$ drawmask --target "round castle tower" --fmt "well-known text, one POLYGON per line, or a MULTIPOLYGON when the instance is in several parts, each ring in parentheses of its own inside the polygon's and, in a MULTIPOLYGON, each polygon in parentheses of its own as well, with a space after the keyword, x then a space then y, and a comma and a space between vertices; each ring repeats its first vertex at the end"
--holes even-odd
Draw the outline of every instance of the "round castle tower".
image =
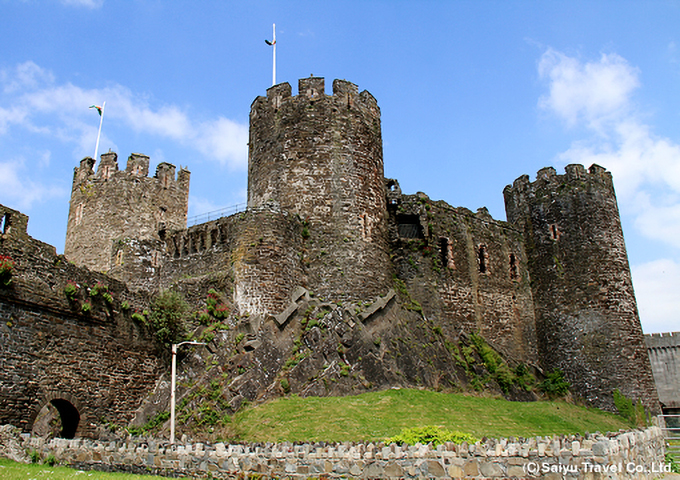
POLYGON ((101 160, 95 174, 93 168, 96 161, 88 156, 80 162, 80 167, 75 168, 70 204, 64 255, 72 262, 92 270, 106 272, 120 259, 113 258, 113 241, 125 239, 148 240, 162 240, 166 231, 186 228, 190 172, 182 168, 175 179, 175 166, 168 163, 160 163, 153 178, 148 177, 149 157, 141 154, 131 154, 124 171, 118 170, 117 154, 110 152, 101 155, 101 160))
POLYGON ((248 190, 248 207, 261 206, 271 202, 278 204, 282 210, 298 215, 302 219, 307 287, 322 295, 337 298, 367 298, 386 293, 391 283, 387 238, 387 222, 380 119, 380 111, 374 97, 366 91, 359 93, 356 85, 343 80, 333 81, 333 95, 324 94, 324 78, 313 77, 299 80, 299 96, 291 96, 291 84, 285 83, 268 88, 266 97, 258 97, 251 106, 250 121, 248 190))
POLYGON ((635 401, 640 400, 655 415, 659 410, 659 403, 641 328, 611 173, 595 164, 587 171, 580 165, 567 165, 565 175, 557 175, 552 167, 541 169, 533 183, 525 174, 504 190, 507 218, 524 230, 534 302, 539 354, 545 372, 558 368, 564 372, 574 391, 596 406, 615 411, 612 392, 616 389, 635 401))

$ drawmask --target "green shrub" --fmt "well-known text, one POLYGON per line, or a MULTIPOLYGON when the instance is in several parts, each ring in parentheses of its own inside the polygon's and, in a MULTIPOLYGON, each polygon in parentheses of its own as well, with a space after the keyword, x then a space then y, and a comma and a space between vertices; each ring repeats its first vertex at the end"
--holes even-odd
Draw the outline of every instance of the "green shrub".
POLYGON ((280 380, 280 384, 285 393, 289 393, 290 391, 290 386, 289 382, 287 378, 283 378, 280 380))
POLYGON ((44 463, 49 466, 54 466, 57 462, 56 458, 55 457, 52 453, 50 453, 45 460, 44 463))
POLYGON ((665 463, 669 465, 670 465, 671 474, 672 473, 680 474, 680 464, 678 463, 670 452, 666 452, 665 455, 665 463))
POLYGON ((40 453, 38 451, 34 450, 32 450, 29 455, 31 460, 31 463, 36 464, 40 463, 41 459, 40 453))
POLYGON ((565 380, 563 372, 558 369, 555 369, 548 373, 545 380, 538 385, 538 389, 550 398, 555 398, 563 396, 567 394, 571 385, 565 380))
POLYGON ((433 447, 449 442, 460 444, 464 442, 471 443, 475 443, 479 440, 470 434, 457 431, 450 431, 440 427, 434 426, 422 426, 403 429, 400 434, 386 439, 386 443, 396 443, 400 445, 404 444, 413 445, 420 443, 424 445, 431 443, 433 447))
POLYGON ((81 305, 81 309, 82 313, 87 314, 88 314, 91 312, 92 308, 92 305, 88 300, 81 305))
POLYGON ((108 290, 108 286, 101 283, 102 282, 97 282, 96 284, 91 287, 90 286, 89 294, 91 297, 95 297, 101 292, 107 292, 108 290))
POLYGON ((229 314, 229 307, 221 300, 220 295, 215 289, 212 288, 208 290, 208 294, 206 298, 207 312, 211 315, 218 319, 222 319, 226 318, 229 314))
POLYGON ((206 311, 201 311, 198 315, 198 319, 201 324, 205 325, 209 325, 211 322, 211 318, 208 312, 206 311))
POLYGON ((130 426, 125 429, 133 436, 140 436, 152 431, 156 430, 164 424, 170 417, 170 411, 162 411, 159 412, 148 420, 147 423, 141 426, 130 426))
POLYGON ((614 403, 621 416, 627 419, 632 424, 636 426, 646 426, 647 422, 644 406, 639 399, 636 405, 616 388, 613 392, 614 403))
POLYGON ((163 344, 168 344, 175 343, 185 336, 185 323, 189 308, 187 304, 180 293, 169 290, 165 290, 160 292, 151 305, 151 310, 149 316, 150 324, 155 333, 157 340, 163 344))
POLYGON ((535 383, 535 377, 531 373, 528 367, 524 363, 520 363, 514 368, 515 382, 521 387, 528 391, 532 389, 535 383))
POLYGON ((125 301, 124 300, 121 304, 121 309, 124 311, 129 311, 131 307, 130 306, 129 302, 125 301))

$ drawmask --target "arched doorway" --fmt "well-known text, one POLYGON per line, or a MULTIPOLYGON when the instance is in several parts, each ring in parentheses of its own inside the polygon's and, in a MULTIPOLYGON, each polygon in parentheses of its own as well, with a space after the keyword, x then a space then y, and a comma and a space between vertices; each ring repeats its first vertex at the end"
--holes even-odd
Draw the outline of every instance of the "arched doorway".
POLYGON ((43 406, 35 419, 33 426, 32 433, 37 436, 51 438, 56 437, 70 439, 74 438, 80 422, 80 415, 76 407, 70 401, 63 398, 53 398, 43 406))

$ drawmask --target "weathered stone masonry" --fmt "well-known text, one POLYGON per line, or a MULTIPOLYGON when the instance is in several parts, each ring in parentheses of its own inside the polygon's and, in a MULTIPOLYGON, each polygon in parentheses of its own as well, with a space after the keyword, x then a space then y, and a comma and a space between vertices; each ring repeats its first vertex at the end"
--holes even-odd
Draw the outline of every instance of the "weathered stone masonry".
POLYGON ((663 435, 657 426, 644 430, 605 436, 600 434, 510 439, 491 439, 473 444, 456 445, 449 443, 433 448, 429 445, 401 446, 378 443, 306 444, 225 445, 187 444, 173 446, 152 441, 123 443, 54 439, 48 443, 40 438, 24 436, 21 440, 24 448, 37 450, 44 457, 51 453, 61 462, 88 469, 167 473, 216 478, 237 478, 252 476, 268 478, 430 478, 503 479, 509 478, 586 479, 598 478, 619 479, 649 479, 661 477, 668 472, 664 459, 663 435))
POLYGON ((125 255, 118 253, 129 240, 163 240, 166 232, 186 228, 190 172, 182 168, 175 179, 175 166, 167 163, 160 163, 153 178, 148 177, 149 157, 139 154, 131 154, 124 171, 118 169, 117 154, 110 152, 102 155, 96 174, 93 169, 95 160, 88 157, 82 160, 79 168, 75 168, 69 212, 65 249, 65 255, 77 264, 96 271, 106 272, 113 266, 126 262, 125 255))
POLYGON ((313 77, 299 80, 299 96, 291 96, 291 86, 286 83, 269 88, 266 97, 258 97, 251 106, 250 121, 248 196, 249 208, 274 201, 285 211, 300 217, 305 224, 307 267, 308 285, 321 295, 336 298, 358 299, 385 294, 391 285, 391 274, 386 235, 386 204, 384 184, 380 111, 373 96, 365 91, 359 93, 356 85, 340 80, 333 81, 333 95, 325 95, 323 78, 313 77))
POLYGON ((50 246, 29 237, 26 232, 28 217, 16 211, 0 206, 0 214, 5 220, 7 229, 0 236, 0 254, 11 257, 16 263, 10 286, 0 288, 0 423, 9 423, 30 431, 36 416, 50 402, 60 413, 63 427, 62 436, 97 437, 97 427, 109 423, 129 422, 142 401, 155 386, 162 364, 151 341, 121 307, 123 302, 139 306, 144 305, 144 299, 130 292, 121 282, 70 264, 50 246), (63 292, 68 281, 78 286, 78 291, 70 301, 63 292), (97 283, 102 290, 96 295, 90 294, 97 283), (82 306, 87 303, 92 306, 89 312, 84 312, 82 306), (110 301, 103 298, 105 285, 110 301))
POLYGON ((535 182, 530 182, 527 176, 520 177, 504 191, 508 220, 523 230, 533 294, 539 355, 544 370, 561 369, 579 394, 594 404, 610 409, 614 408, 611 393, 616 387, 629 398, 639 399, 655 413, 659 412, 658 399, 642 334, 611 173, 594 164, 587 172, 581 165, 568 165, 564 175, 558 175, 550 166, 539 171, 535 182))

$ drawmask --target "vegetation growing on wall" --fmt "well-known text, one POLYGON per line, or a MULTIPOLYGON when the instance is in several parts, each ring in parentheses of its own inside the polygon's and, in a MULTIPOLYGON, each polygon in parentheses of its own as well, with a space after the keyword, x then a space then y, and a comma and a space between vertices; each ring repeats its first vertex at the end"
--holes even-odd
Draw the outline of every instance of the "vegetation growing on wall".
POLYGON ((645 427, 648 423, 647 417, 644 406, 640 400, 636 403, 635 403, 620 392, 618 388, 613 391, 614 403, 620 415, 627 419, 632 425, 640 427, 645 427))
POLYGON ((154 332, 157 340, 163 344, 167 344, 176 343, 186 335, 186 322, 189 311, 189 307, 180 293, 170 290, 162 290, 153 301, 151 305, 149 317, 150 325, 154 332))

